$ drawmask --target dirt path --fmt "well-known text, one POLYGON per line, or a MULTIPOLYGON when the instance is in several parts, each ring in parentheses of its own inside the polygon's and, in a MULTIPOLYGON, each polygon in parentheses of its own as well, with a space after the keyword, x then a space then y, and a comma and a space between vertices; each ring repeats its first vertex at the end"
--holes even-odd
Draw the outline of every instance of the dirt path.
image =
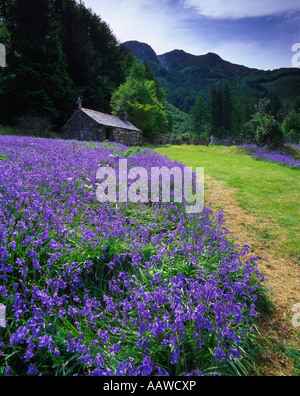
POLYGON ((268 226, 267 222, 252 215, 247 214, 244 209, 240 207, 236 199, 235 189, 228 187, 226 183, 214 179, 207 175, 205 176, 205 198, 206 204, 212 203, 212 209, 217 210, 223 210, 226 221, 225 227, 231 232, 231 239, 239 238, 236 242, 242 245, 246 242, 250 250, 250 254, 258 257, 258 265, 261 272, 266 276, 269 281, 269 287, 273 293, 272 300, 276 306, 276 310, 268 320, 260 328, 263 344, 265 348, 264 354, 264 358, 260 365, 260 372, 264 375, 272 376, 291 375, 293 369, 289 356, 285 355, 289 346, 294 346, 297 341, 297 337, 299 330, 292 326, 293 313, 292 309, 295 304, 300 302, 300 270, 298 265, 290 260, 288 256, 282 256, 274 249, 262 241, 254 230, 263 230, 268 226))

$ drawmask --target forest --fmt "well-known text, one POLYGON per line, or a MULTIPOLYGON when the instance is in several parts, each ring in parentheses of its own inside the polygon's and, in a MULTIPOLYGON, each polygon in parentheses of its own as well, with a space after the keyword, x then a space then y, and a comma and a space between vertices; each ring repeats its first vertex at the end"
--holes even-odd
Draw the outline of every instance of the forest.
POLYGON ((211 66, 199 64, 197 57, 190 56, 192 63, 182 64, 182 54, 179 50, 165 55, 163 61, 168 67, 163 67, 152 61, 136 59, 125 43, 119 43, 106 21, 85 6, 82 1, 70 0, 2 0, 0 7, 0 43, 5 45, 7 57, 7 67, 0 69, 0 124, 14 126, 38 131, 51 130, 58 133, 75 110, 78 96, 82 98, 84 107, 115 115, 119 109, 128 111, 129 120, 143 131, 145 140, 153 141, 158 137, 166 134, 178 137, 208 137, 212 134, 219 138, 233 136, 253 138, 257 132, 253 116, 260 100, 266 97, 269 101, 268 113, 275 117, 291 140, 296 140, 300 134, 299 97, 286 93, 285 97, 266 87, 285 78, 287 90, 289 74, 282 69, 269 74, 259 71, 251 75, 244 66, 235 67, 212 53, 206 56, 211 66))
POLYGON ((110 112, 110 101, 112 94, 125 79, 127 71, 133 61, 132 57, 124 47, 118 43, 107 23, 80 2, 73 0, 8 0, 1 3, 1 21, 0 40, 7 48, 7 68, 1 69, 0 103, 0 119, 2 124, 12 124, 21 118, 33 116, 47 119, 53 124, 53 128, 58 130, 70 116, 74 110, 78 95, 83 98, 85 107, 110 112))

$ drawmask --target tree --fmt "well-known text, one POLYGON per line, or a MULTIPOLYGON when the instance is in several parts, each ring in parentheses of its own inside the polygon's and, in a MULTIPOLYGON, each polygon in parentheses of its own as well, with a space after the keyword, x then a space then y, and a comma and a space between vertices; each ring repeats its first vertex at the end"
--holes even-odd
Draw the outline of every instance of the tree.
POLYGON ((214 133, 218 130, 220 124, 219 117, 219 108, 217 98, 217 87, 214 85, 213 84, 211 91, 211 105, 212 121, 214 133))
POLYGON ((187 114, 183 112, 168 102, 167 103, 166 101, 165 106, 167 112, 167 116, 169 121, 169 133, 174 133, 174 135, 179 137, 184 135, 185 136, 189 136, 190 128, 190 116, 187 114))
POLYGON ((278 123, 273 115, 268 112, 268 109, 270 104, 270 100, 265 98, 266 99, 261 99, 256 109, 256 113, 253 117, 253 120, 256 124, 256 139, 257 145, 261 147, 265 147, 269 150, 276 150, 284 145, 284 135, 279 123, 278 123))
POLYGON ((246 122, 241 126, 241 130, 240 131, 243 138, 251 139, 255 139, 256 134, 256 130, 253 121, 249 121, 247 122, 246 122))
POLYGON ((155 85, 156 92, 156 96, 157 98, 161 103, 165 101, 165 93, 163 89, 161 87, 159 82, 156 78, 147 61, 144 60, 145 74, 145 78, 150 81, 154 81, 155 85))
MULTIPOLYGON (((0 124, 4 124, 8 123, 11 119, 11 112, 12 114, 11 105, 13 98, 11 94, 10 96, 11 88, 13 81, 13 76, 10 72, 8 67, 4 68, 0 67, 0 124)), ((0 42, 5 46, 6 58, 9 54, 11 46, 11 39, 4 18, 0 22, 0 42)), ((5 6, 2 3, 2 7, 0 10, 5 6)), ((7 65, 7 59, 6 62, 7 65)))
POLYGON ((233 97, 230 89, 228 84, 220 84, 217 86, 213 86, 211 90, 211 107, 213 130, 215 135, 222 138, 225 135, 230 135, 232 129, 233 113, 233 97))
POLYGON ((119 45, 108 24, 90 9, 87 9, 82 2, 77 3, 75 0, 55 0, 57 20, 61 27, 60 37, 67 64, 67 69, 76 89, 79 91, 84 100, 84 105, 99 111, 109 111, 111 96, 118 86, 125 81, 126 74, 133 61, 133 56, 127 55, 128 51, 124 45, 119 45))
POLYGON ((300 115, 299 111, 298 114, 294 109, 289 112, 289 113, 284 120, 282 124, 282 128, 285 136, 289 137, 290 140, 293 141, 299 140, 300 132, 300 115))
POLYGON ((277 121, 280 121, 280 111, 282 107, 281 101, 280 100, 276 94, 273 94, 271 97, 270 101, 269 108, 270 113, 274 116, 277 121))
POLYGON ((69 116, 76 94, 72 87, 72 82, 66 70, 66 65, 59 39, 57 27, 54 22, 52 3, 47 0, 16 0, 12 2, 7 2, 6 13, 9 17, 6 21, 11 41, 14 52, 10 54, 9 61, 11 77, 9 85, 2 94, 0 100, 9 103, 11 113, 15 116, 26 115, 48 117, 58 125, 62 124, 69 116))
POLYGON ((11 7, 14 1, 12 0, 1 0, 0 5, 0 16, 5 20, 7 20, 9 16, 11 11, 11 7))
MULTIPOLYGON (((74 111, 76 99, 79 95, 83 98, 84 106, 106 112, 110 111, 110 101, 113 93, 119 85, 123 83, 134 60, 124 45, 120 45, 107 24, 98 16, 89 9, 85 7, 83 1, 67 0, 1 0, 0 7, 0 15, 4 20, 10 39, 12 50, 8 51, 8 68, 1 70, 0 101, 0 122, 12 123, 21 115, 27 115, 50 118, 59 127, 67 120, 74 111)), ((0 35, 2 35, 2 23, 0 29, 0 35)))
POLYGON ((225 129, 228 135, 230 134, 232 127, 233 107, 233 97, 230 88, 228 84, 224 84, 222 91, 222 96, 223 116, 222 125, 225 129))
POLYGON ((211 113, 210 108, 207 102, 200 96, 197 99, 194 106, 191 108, 190 115, 191 125, 192 129, 196 135, 199 139, 200 137, 207 138, 211 127, 211 113))
POLYGON ((10 35, 7 28, 5 21, 0 19, 0 43, 4 44, 6 46, 6 50, 10 45, 10 35))
POLYGON ((157 87, 155 81, 146 79, 146 71, 145 66, 135 63, 132 67, 129 75, 125 83, 120 85, 113 95, 111 103, 112 112, 115 116, 119 110, 128 112, 128 120, 138 127, 143 131, 145 137, 151 139, 162 133, 167 132, 168 128, 168 122, 167 115, 165 110, 164 103, 160 102, 157 97, 157 87))

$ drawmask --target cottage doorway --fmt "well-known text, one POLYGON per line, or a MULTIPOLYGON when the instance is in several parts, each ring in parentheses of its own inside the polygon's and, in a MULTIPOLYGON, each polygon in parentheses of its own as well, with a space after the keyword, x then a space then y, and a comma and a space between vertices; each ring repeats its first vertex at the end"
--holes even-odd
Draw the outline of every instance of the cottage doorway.
POLYGON ((112 142, 114 141, 113 128, 106 127, 105 130, 106 140, 112 142))

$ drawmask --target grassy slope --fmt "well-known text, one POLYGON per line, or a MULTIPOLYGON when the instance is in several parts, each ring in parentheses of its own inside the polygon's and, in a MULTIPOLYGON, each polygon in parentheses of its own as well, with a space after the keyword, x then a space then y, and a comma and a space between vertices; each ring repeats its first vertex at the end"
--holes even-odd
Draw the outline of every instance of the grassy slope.
POLYGON ((236 188, 236 197, 242 208, 259 219, 268 220, 269 225, 261 236, 257 234, 257 238, 262 238, 267 241, 272 240, 272 248, 289 255, 296 261, 300 259, 300 249, 299 242, 300 234, 299 230, 300 216, 300 172, 277 164, 273 164, 257 160, 248 156, 241 154, 239 150, 233 147, 229 148, 218 146, 214 147, 194 146, 172 146, 155 148, 158 153, 166 155, 173 160, 178 160, 183 162, 188 166, 205 168, 205 173, 214 178, 225 182, 231 187, 236 188))

